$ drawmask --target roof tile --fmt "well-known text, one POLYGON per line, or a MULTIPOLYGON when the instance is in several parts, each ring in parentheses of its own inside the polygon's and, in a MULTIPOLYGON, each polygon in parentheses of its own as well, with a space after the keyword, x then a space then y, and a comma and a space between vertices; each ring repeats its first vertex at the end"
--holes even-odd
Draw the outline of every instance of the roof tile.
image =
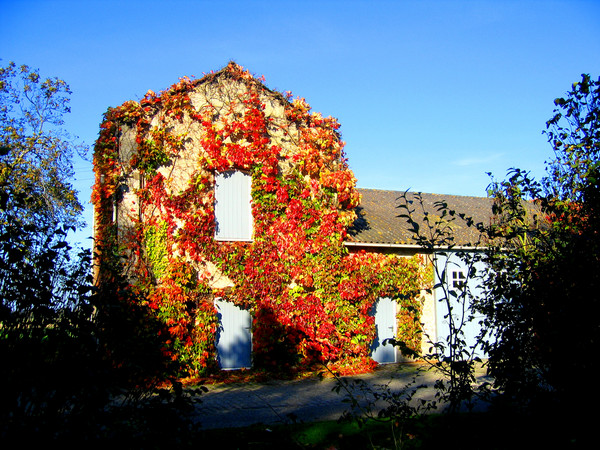
POLYGON ((475 226, 468 226, 466 221, 460 218, 457 214, 463 214, 467 217, 471 217, 475 223, 481 222, 485 225, 489 225, 492 215, 492 199, 480 197, 432 194, 370 189, 357 189, 361 195, 361 202, 356 211, 358 217, 348 233, 348 241, 358 243, 381 244, 413 245, 417 244, 414 233, 406 218, 398 215, 406 213, 406 209, 398 207, 406 203, 404 198, 410 202, 409 207, 414 210, 413 217, 423 231, 427 225, 424 219, 426 213, 430 217, 439 218, 442 213, 440 207, 443 201, 447 205, 448 213, 451 209, 457 213, 448 223, 453 232, 454 244, 460 246, 468 246, 476 244, 479 240, 480 234, 475 226), (422 199, 422 206, 418 199, 419 194, 422 199))

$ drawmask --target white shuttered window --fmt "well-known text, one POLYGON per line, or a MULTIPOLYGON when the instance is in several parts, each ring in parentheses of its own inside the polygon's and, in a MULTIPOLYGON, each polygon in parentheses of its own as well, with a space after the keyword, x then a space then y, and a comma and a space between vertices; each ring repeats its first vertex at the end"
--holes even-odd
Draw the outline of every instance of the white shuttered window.
POLYGON ((251 176, 243 172, 237 171, 216 172, 215 179, 215 214, 216 226, 215 239, 223 241, 251 241, 253 224, 251 209, 251 176))

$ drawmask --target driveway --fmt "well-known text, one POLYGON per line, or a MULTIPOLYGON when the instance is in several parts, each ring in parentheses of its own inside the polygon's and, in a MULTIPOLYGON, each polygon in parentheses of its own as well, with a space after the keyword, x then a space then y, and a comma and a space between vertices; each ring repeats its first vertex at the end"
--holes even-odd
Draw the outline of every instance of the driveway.
MULTIPOLYGON (((324 379, 313 378, 309 379, 286 381, 271 381, 263 383, 223 384, 208 386, 209 391, 201 396, 202 401, 196 410, 193 419, 205 429, 237 427, 243 427, 259 424, 280 424, 296 422, 309 422, 339 419, 342 414, 349 409, 348 403, 344 402, 345 394, 335 392, 336 380, 330 378, 324 379)), ((375 389, 385 388, 394 393, 401 393, 409 384, 413 386, 424 384, 429 387, 418 390, 417 399, 432 399, 435 393, 433 387, 436 377, 432 371, 417 371, 415 364, 390 364, 381 366, 372 373, 358 376, 344 377, 352 388, 354 395, 364 403, 366 399, 357 388, 362 385, 375 389), (416 376, 416 383, 411 384, 416 376)))

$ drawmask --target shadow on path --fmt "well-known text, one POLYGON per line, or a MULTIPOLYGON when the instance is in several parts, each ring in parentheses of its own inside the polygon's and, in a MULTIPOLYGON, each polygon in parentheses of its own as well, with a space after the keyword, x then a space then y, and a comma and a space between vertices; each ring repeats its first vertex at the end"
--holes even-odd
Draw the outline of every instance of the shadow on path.
MULTIPOLYGON (((199 423, 204 429, 243 427, 259 424, 283 424, 297 422, 308 422, 336 420, 348 409, 344 393, 338 393, 333 390, 336 385, 336 380, 329 378, 324 379, 313 378, 309 379, 286 381, 271 381, 263 383, 223 384, 208 386, 209 391, 201 396, 201 402, 196 409, 193 422, 199 423)), ((392 392, 400 392, 417 377, 417 384, 424 384, 428 387, 419 391, 418 399, 432 399, 435 393, 433 386, 436 379, 435 373, 431 371, 418 371, 416 364, 389 364, 381 366, 372 373, 343 378, 353 380, 363 380, 371 386, 387 385, 392 392)))

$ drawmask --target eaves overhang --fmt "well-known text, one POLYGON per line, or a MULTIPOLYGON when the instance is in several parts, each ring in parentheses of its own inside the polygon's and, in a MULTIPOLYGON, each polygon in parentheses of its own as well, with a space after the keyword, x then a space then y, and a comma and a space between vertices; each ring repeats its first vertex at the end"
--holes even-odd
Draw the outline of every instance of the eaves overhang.
POLYGON ((365 242, 346 241, 342 244, 348 247, 360 247, 375 248, 420 250, 424 253, 428 253, 432 251, 482 251, 486 248, 482 246, 436 246, 432 249, 426 248, 420 245, 416 244, 381 243, 365 242))

